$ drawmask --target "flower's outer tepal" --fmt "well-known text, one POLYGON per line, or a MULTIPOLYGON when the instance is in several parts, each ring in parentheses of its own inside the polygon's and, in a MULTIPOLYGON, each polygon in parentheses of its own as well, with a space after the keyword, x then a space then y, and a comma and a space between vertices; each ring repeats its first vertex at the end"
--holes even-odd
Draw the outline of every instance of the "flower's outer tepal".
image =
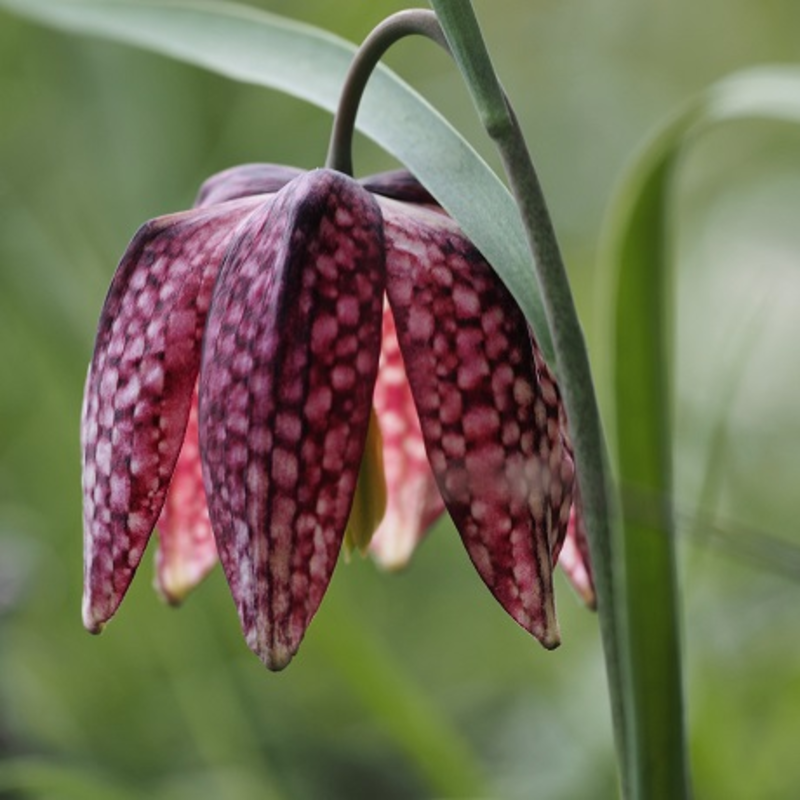
MULTIPOLYGON (((556 538, 552 543, 553 561, 557 561, 579 595, 586 605, 591 608, 596 608, 596 598, 579 487, 579 481, 576 476, 572 491, 572 502, 569 512, 568 524, 557 527, 555 532, 562 538, 556 538)), ((536 366, 539 372, 543 396, 551 407, 557 407, 558 413, 561 446, 568 456, 569 462, 573 462, 573 449, 569 434, 567 417, 557 382, 538 348, 535 353, 536 366)))
POLYGON ((231 248, 216 286, 207 325, 200 383, 200 437, 209 509, 221 559, 249 646, 274 670, 289 662, 322 598, 336 564, 351 507, 370 417, 371 399, 378 366, 385 273, 382 217, 375 199, 349 177, 321 169, 295 179, 278 194, 267 215, 251 217, 231 248))
POLYGON ((509 614, 548 648, 559 643, 552 588, 552 545, 567 527, 574 467, 561 441, 558 399, 544 396, 534 357, 534 347, 524 316, 496 274, 451 219, 436 211, 387 199, 381 202, 387 243, 387 293, 394 314, 399 341, 433 472, 446 506, 481 577, 509 614))
POLYGON ((205 319, 220 263, 239 222, 266 200, 262 196, 166 217, 145 224, 134 237, 117 269, 103 308, 85 389, 81 431, 83 458, 84 529, 84 625, 97 633, 117 608, 131 580, 160 512, 183 440, 198 369, 205 319))

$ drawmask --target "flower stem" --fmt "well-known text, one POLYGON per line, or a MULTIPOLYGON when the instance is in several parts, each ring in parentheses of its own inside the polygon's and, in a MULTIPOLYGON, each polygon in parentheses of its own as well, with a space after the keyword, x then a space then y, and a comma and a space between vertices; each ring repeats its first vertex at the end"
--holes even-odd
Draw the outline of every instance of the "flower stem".
POLYGON ((444 30, 452 52, 465 78, 484 126, 498 149, 525 228, 556 354, 557 369, 573 440, 598 597, 598 605, 624 797, 629 783, 630 733, 627 722, 631 718, 628 706, 635 699, 629 687, 627 634, 624 619, 616 609, 622 603, 618 593, 625 584, 620 571, 624 563, 614 554, 620 551, 614 538, 617 506, 608 465, 607 452, 585 343, 553 227, 538 178, 517 121, 495 73, 471 4, 468 0, 430 0, 444 30))
POLYGON ((346 76, 333 126, 325 167, 353 176, 352 143, 357 111, 366 85, 377 64, 388 49, 399 40, 410 35, 422 35, 432 40, 444 48, 448 47, 435 13, 422 9, 409 9, 389 16, 370 33, 357 52, 346 76))

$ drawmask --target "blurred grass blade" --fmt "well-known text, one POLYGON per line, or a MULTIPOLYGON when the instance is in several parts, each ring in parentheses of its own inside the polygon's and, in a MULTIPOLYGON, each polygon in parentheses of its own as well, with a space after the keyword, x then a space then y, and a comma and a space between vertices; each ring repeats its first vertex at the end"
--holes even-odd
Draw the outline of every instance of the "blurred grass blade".
POLYGON ((625 585, 620 587, 621 625, 627 628, 629 652, 627 683, 635 701, 629 705, 629 763, 634 772, 628 776, 632 797, 669 800, 690 796, 689 770, 686 749, 673 511, 670 500, 664 500, 643 519, 632 505, 632 497, 671 498, 671 396, 669 374, 671 343, 670 231, 668 209, 671 180, 687 144, 713 125, 744 118, 768 118, 800 123, 800 69, 772 67, 749 71, 721 81, 695 100, 664 128, 636 161, 624 184, 608 225, 605 280, 615 295, 608 311, 612 314, 612 336, 609 353, 615 411, 614 420, 618 480, 633 491, 623 493, 624 539, 621 548, 625 564, 625 585))
POLYGON ((92 770, 55 764, 51 761, 30 757, 8 759, 0 762, 0 796, 19 797, 57 797, 63 800, 136 800, 141 794, 109 782, 92 770))
POLYGON ((413 677, 403 671, 379 637, 365 633, 362 625, 354 624, 356 609, 341 591, 326 599, 340 622, 337 626, 319 627, 316 640, 325 651, 330 662, 344 679, 349 680, 353 698, 371 713, 377 724, 388 733, 406 755, 428 787, 432 797, 451 798, 486 797, 486 780, 480 760, 469 741, 439 710, 437 699, 421 689, 413 677))
POLYGON ((671 454, 669 393, 666 364, 668 357, 666 213, 667 187, 673 159, 665 158, 648 172, 632 197, 612 258, 619 269, 611 350, 614 360, 614 389, 618 478, 622 485, 635 487, 641 495, 666 499, 642 521, 642 515, 632 508, 629 493, 622 493, 623 540, 620 552, 624 561, 625 586, 618 592, 618 608, 623 616, 619 626, 628 631, 628 732, 628 787, 633 798, 661 798, 675 800, 688 796, 688 773, 684 725, 674 543, 670 504, 671 490, 671 454))
MULTIPOLYGON (((317 28, 234 3, 192 2, 173 3, 137 0, 0 0, 0 7, 56 28, 100 36, 160 53, 243 82, 270 87, 303 99, 331 112, 335 110, 344 76, 356 48, 351 44, 317 28)), ((457 131, 413 89, 382 65, 371 79, 358 113, 357 127, 416 174, 494 266, 530 320, 547 357, 552 357, 552 347, 538 291, 530 278, 532 266, 516 205, 502 182, 457 131)))

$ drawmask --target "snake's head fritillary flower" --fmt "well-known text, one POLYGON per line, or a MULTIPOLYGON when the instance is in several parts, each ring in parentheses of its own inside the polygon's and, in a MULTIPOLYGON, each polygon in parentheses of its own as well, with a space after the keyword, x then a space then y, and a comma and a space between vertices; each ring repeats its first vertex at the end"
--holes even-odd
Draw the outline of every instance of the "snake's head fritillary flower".
POLYGON ((385 562, 405 560, 422 532, 446 506, 481 577, 509 614, 549 648, 558 644, 551 573, 568 528, 574 471, 560 400, 519 307, 478 251, 414 180, 399 174, 364 185, 329 169, 305 173, 282 167, 253 165, 223 172, 205 184, 194 210, 153 220, 140 229, 121 260, 103 309, 86 387, 82 424, 85 559, 84 624, 97 632, 119 607, 157 522, 161 541, 156 581, 167 598, 177 599, 204 575, 218 552, 249 645, 270 669, 281 669, 291 660, 328 586, 353 508, 366 448, 384 450, 387 508, 372 547, 385 562))

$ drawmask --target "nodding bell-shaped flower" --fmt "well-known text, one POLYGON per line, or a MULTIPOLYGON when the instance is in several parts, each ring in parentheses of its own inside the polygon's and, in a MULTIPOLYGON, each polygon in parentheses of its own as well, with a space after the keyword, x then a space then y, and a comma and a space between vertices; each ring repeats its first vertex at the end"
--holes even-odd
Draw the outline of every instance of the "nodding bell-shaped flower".
POLYGON ((82 422, 84 513, 84 625, 96 633, 118 608, 157 523, 161 540, 156 581, 166 598, 176 600, 201 579, 219 555, 248 644, 271 670, 290 662, 328 586, 359 491, 378 476, 364 475, 365 449, 385 455, 386 511, 371 547, 380 561, 404 563, 422 533, 447 508, 482 579, 509 614, 548 648, 558 645, 551 572, 563 543, 580 591, 591 601, 591 578, 578 508, 572 511, 574 469, 561 399, 519 307, 479 252, 417 182, 404 172, 359 182, 331 170, 307 171, 253 164, 226 171, 206 182, 193 210, 156 219, 141 227, 121 260, 104 305, 86 385, 82 422))

